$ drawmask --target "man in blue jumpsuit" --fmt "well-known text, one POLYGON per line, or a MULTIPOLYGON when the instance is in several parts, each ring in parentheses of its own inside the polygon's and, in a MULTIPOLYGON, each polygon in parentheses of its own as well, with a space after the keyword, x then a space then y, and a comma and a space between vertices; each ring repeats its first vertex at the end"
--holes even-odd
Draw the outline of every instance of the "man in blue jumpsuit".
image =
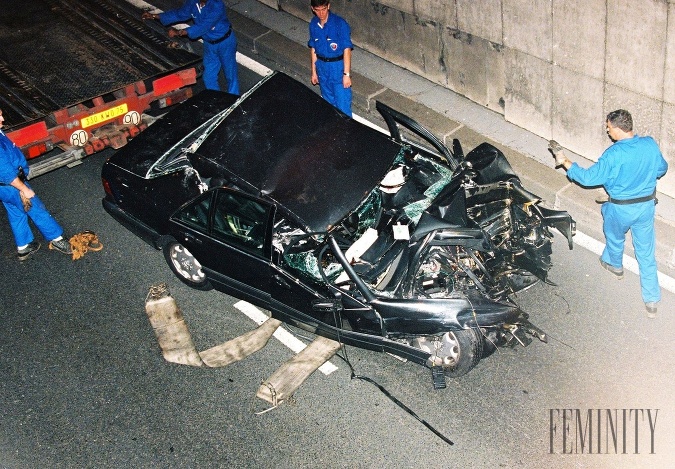
POLYGON ((19 260, 24 261, 38 251, 41 245, 35 240, 28 221, 29 216, 46 240, 50 241, 50 248, 66 254, 72 254, 69 242, 63 238, 63 230, 47 210, 44 204, 25 181, 20 168, 28 176, 29 168, 24 155, 4 133, 1 129, 5 120, 0 109, 0 199, 6 210, 9 222, 16 242, 19 260))
POLYGON ((339 16, 330 12, 330 0, 311 0, 311 6, 315 16, 310 22, 308 46, 311 50, 311 81, 313 85, 319 84, 322 97, 331 104, 347 115, 352 117, 351 104, 352 100, 351 79, 351 54, 353 47, 350 35, 350 28, 347 22, 339 16))
POLYGON ((219 90, 218 75, 222 67, 228 86, 227 92, 236 95, 240 95, 236 58, 237 42, 230 23, 227 16, 225 6, 222 0, 187 0, 181 8, 164 12, 160 14, 143 13, 142 18, 158 20, 165 26, 193 19, 193 24, 185 29, 177 29, 171 28, 168 33, 170 37, 187 37, 192 40, 201 38, 203 42, 203 61, 204 69, 203 78, 206 89, 219 90))
POLYGON ((655 318, 659 301, 661 297, 655 257, 655 234, 654 227, 656 182, 667 172, 668 166, 655 140, 650 136, 640 137, 633 132, 632 116, 625 109, 609 112, 606 119, 607 134, 614 143, 604 152, 595 164, 585 169, 567 159, 558 143, 551 140, 549 147, 555 156, 557 165, 566 168, 568 178, 584 186, 603 186, 610 198, 602 207, 603 229, 606 240, 606 245, 600 259, 601 266, 619 278, 623 277, 622 259, 626 232, 631 230, 635 254, 639 267, 641 290, 648 317, 655 318))

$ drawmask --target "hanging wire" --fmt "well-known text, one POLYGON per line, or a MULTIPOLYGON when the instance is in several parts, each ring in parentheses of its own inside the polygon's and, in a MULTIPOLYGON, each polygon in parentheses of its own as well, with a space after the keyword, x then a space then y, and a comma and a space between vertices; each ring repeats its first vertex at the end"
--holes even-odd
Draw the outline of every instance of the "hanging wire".
POLYGON ((350 379, 358 379, 372 384, 378 388, 384 395, 418 421, 433 433, 449 445, 454 445, 454 442, 453 442, 425 420, 423 419, 409 407, 394 396, 384 387, 369 377, 358 375, 355 370, 348 357, 346 347, 341 338, 340 329, 342 322, 341 314, 338 321, 337 313, 334 309, 333 313, 340 347, 344 356, 343 356, 338 353, 337 356, 343 360, 349 366, 351 374, 350 379))

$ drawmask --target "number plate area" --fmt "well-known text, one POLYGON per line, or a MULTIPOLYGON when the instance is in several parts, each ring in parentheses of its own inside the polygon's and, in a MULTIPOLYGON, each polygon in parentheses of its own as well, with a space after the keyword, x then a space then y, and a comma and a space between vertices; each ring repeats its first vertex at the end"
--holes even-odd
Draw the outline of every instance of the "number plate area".
POLYGON ((81 120, 81 127, 86 128, 94 126, 115 118, 128 112, 128 107, 126 103, 108 109, 86 117, 81 120))

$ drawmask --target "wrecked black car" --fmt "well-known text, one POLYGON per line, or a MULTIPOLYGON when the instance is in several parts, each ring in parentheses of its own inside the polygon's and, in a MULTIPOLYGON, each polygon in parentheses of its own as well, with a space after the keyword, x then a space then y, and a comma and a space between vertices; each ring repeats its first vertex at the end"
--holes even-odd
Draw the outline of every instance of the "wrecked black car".
POLYGON ((376 104, 388 127, 389 135, 344 116, 302 84, 279 72, 265 78, 241 97, 206 90, 174 109, 106 161, 103 168, 104 208, 125 226, 163 252, 170 269, 185 283, 200 290, 214 288, 270 311, 279 320, 348 345, 390 353, 453 377, 469 372, 490 350, 502 345, 529 344, 533 335, 545 341, 546 337, 511 299, 512 295, 548 278, 553 228, 565 235, 571 248, 575 225, 568 213, 543 207, 539 198, 525 189, 501 152, 486 142, 465 154, 456 140, 451 151, 418 123, 381 103, 376 104))

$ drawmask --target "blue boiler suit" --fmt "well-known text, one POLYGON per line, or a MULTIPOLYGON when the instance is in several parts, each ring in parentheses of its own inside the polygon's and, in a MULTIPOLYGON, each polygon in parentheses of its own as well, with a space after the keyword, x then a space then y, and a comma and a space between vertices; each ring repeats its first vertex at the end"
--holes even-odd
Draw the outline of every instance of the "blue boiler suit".
POLYGON ((8 218, 15 240, 17 247, 25 246, 35 239, 28 222, 29 216, 47 241, 52 241, 63 234, 63 229, 56 221, 47 210, 44 204, 36 195, 31 199, 32 207, 28 212, 24 212, 19 190, 9 185, 17 177, 18 169, 21 165, 28 176, 29 167, 23 154, 5 134, 0 129, 0 198, 7 212, 8 218))
POLYGON ((228 86, 228 94, 240 95, 236 58, 237 43, 222 0, 207 0, 203 8, 198 0, 187 0, 181 8, 164 12, 158 15, 160 22, 166 26, 191 19, 194 23, 185 30, 189 38, 193 40, 201 38, 203 42, 203 59, 204 69, 203 78, 206 89, 219 90, 218 75, 222 67, 228 86))
MULTIPOLYGON (((611 198, 621 200, 632 199, 651 195, 655 191, 657 179, 666 173, 668 166, 653 138, 636 136, 616 141, 606 150, 595 164, 587 169, 582 168, 574 162, 567 172, 568 177, 584 186, 603 186, 611 198)), ((642 297, 644 302, 658 302, 661 296, 657 275, 657 267, 655 257, 655 233, 654 228, 655 200, 625 205, 621 205, 609 202, 603 204, 601 211, 603 218, 603 230, 607 243, 600 259, 615 267, 621 267, 626 233, 631 230, 635 253, 639 268, 642 297)))
POLYGON ((353 49, 350 34, 350 28, 347 22, 339 16, 331 12, 328 17, 322 29, 320 25, 319 18, 315 16, 310 22, 308 47, 313 48, 317 56, 316 67, 322 97, 331 104, 347 115, 351 117, 352 89, 343 87, 343 79, 344 65, 342 60, 332 61, 326 61, 321 59, 332 59, 343 55, 345 49, 353 49))

